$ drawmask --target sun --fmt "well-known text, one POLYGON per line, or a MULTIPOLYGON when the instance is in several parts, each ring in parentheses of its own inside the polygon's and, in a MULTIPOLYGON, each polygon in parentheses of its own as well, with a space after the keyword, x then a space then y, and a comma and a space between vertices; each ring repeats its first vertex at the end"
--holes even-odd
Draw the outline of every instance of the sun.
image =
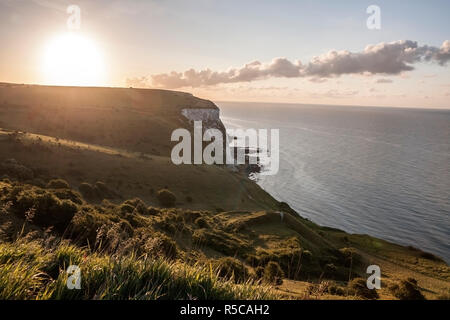
POLYGON ((45 83, 53 85, 80 86, 99 86, 104 85, 105 77, 104 59, 96 44, 88 38, 78 33, 65 33, 54 38, 45 46, 43 54, 42 71, 45 83))

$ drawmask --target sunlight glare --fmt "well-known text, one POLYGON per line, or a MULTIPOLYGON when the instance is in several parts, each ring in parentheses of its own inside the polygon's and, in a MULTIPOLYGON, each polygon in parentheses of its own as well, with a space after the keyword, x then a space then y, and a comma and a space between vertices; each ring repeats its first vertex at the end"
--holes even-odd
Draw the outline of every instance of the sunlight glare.
POLYGON ((99 86, 104 85, 104 63, 102 55, 93 41, 88 38, 76 33, 67 33, 54 38, 50 41, 44 50, 42 70, 46 84, 54 85, 83 86, 99 86))

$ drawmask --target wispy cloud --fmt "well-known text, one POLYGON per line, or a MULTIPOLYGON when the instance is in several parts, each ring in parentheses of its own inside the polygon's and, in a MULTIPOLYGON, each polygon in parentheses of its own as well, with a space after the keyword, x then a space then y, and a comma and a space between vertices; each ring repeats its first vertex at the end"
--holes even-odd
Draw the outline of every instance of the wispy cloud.
POLYGON ((394 81, 390 79, 380 78, 382 79, 378 79, 374 82, 381 84, 386 83, 391 83, 394 81))

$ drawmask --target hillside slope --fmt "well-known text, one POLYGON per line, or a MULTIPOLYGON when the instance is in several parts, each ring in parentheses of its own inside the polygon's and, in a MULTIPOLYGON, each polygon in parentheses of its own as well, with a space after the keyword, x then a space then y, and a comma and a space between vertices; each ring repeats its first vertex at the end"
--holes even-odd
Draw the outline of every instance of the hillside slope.
MULTIPOLYGON (((181 282, 192 278, 178 274, 181 267, 203 270, 193 278, 203 278, 212 288, 211 297, 276 298, 368 298, 348 280, 367 277, 366 268, 372 264, 380 265, 384 282, 378 298, 394 298, 393 291, 387 288, 411 277, 415 279, 409 286, 421 291, 427 299, 448 295, 450 286, 450 269, 441 259, 417 249, 404 247, 363 235, 351 235, 336 229, 319 226, 301 217, 284 203, 279 203, 241 172, 220 165, 174 165, 170 159, 170 135, 173 129, 180 127, 191 129, 192 124, 180 112, 186 109, 218 109, 213 103, 182 93, 159 90, 51 87, 4 84, 0 86, 0 233, 0 270, 0 283, 6 283, 0 297, 21 298, 92 298, 102 294, 106 297, 158 298, 157 293, 142 297, 137 292, 149 288, 128 278, 122 281, 133 281, 128 292, 115 292, 121 288, 113 280, 109 289, 97 287, 93 277, 90 290, 85 290, 75 297, 64 291, 65 267, 73 259, 93 270, 113 265, 127 274, 129 268, 151 274, 156 266, 165 268, 181 282), (23 295, 8 297, 14 285, 11 268, 33 279, 38 275, 32 290, 25 285, 23 295), (169 189, 176 197, 176 202, 164 207, 157 194, 160 189, 169 189), (240 283, 249 281, 261 289, 237 287, 223 280, 240 283), (170 261, 162 265, 153 261, 161 258, 170 261), (268 283, 277 291, 269 293, 265 290, 268 283), (46 285, 56 291, 43 292, 46 285), (35 256, 40 251, 46 259, 35 256), (147 258, 153 259, 150 267, 147 258)), ((174 287, 164 287, 166 298, 207 297, 200 294, 196 284, 182 289, 180 297, 174 287)))

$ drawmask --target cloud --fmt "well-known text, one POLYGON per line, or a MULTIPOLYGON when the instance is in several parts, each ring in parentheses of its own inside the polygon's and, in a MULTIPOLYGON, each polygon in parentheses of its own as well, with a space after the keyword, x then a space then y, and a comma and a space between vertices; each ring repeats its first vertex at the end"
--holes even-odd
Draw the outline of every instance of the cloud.
POLYGON ((378 79, 377 78, 376 83, 381 83, 379 84, 386 83, 391 83, 394 81, 390 79, 380 78, 382 79, 378 79))
POLYGON ((139 77, 129 78, 126 79, 126 85, 127 87, 140 88, 149 88, 150 86, 148 82, 148 78, 144 76, 143 77, 139 77))
POLYGON ((251 62, 238 69, 232 68, 227 71, 221 72, 213 71, 209 69, 198 71, 190 69, 182 73, 175 72, 153 75, 152 78, 153 83, 157 86, 168 88, 176 88, 188 86, 193 87, 209 86, 224 83, 231 83, 246 82, 273 77, 278 77, 293 78, 300 77, 301 64, 298 62, 293 63, 285 58, 274 58, 270 64, 263 64, 258 61, 251 62))
POLYGON ((341 90, 331 89, 324 92, 314 92, 310 94, 311 97, 316 98, 321 98, 325 97, 330 98, 348 98, 356 95, 360 92, 356 90, 341 90))
POLYGON ((369 45, 361 52, 339 51, 333 50, 323 55, 315 57, 307 64, 303 64, 299 61, 292 62, 285 58, 275 58, 269 63, 264 64, 258 61, 253 61, 239 68, 231 68, 226 71, 215 71, 208 69, 198 71, 193 69, 182 72, 175 72, 152 75, 153 86, 173 89, 183 87, 200 87, 231 83, 248 82, 275 77, 280 78, 302 78, 306 77, 313 81, 319 82, 325 79, 348 74, 371 74, 397 75, 414 69, 413 64, 426 61, 436 63, 444 67, 450 59, 450 41, 446 40, 440 48, 426 45, 420 47, 415 41, 407 40, 400 40, 394 42, 369 45))

